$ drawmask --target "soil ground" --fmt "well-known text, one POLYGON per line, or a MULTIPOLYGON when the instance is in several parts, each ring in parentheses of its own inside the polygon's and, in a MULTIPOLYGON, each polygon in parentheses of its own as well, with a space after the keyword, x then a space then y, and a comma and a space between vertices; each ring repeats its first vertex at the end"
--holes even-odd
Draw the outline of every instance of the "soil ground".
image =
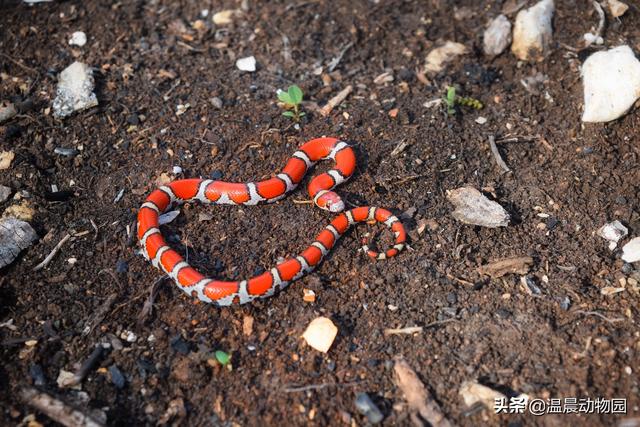
MULTIPOLYGON (((17 425, 30 415, 46 425, 53 422, 20 400, 20 390, 37 380, 39 388, 86 411, 104 411, 110 425, 173 423, 179 425, 364 425, 368 421, 354 408, 354 394, 367 391, 385 415, 384 425, 411 425, 409 410, 393 380, 393 358, 401 354, 416 371, 448 418, 457 425, 611 425, 639 415, 638 373, 640 358, 637 286, 606 296, 600 290, 640 275, 594 232, 605 223, 618 218, 635 236, 639 231, 638 110, 611 124, 581 125, 583 35, 598 23, 590 0, 558 1, 554 21, 554 42, 548 57, 538 64, 521 64, 508 52, 492 60, 481 55, 483 27, 502 10, 501 1, 247 1, 248 10, 227 27, 193 26, 203 8, 212 12, 243 6, 235 1, 117 1, 58 1, 30 6, 13 0, 0 5, 0 100, 33 100, 33 107, 3 126, 0 149, 16 153, 10 168, 0 172, 0 183, 22 193, 36 212, 31 222, 41 239, 2 272, 0 283, 0 323, 13 319, 14 328, 0 328, 0 425, 17 425), (389 208, 402 218, 411 236, 410 249, 385 262, 372 262, 357 252, 363 232, 376 230, 364 225, 346 236, 319 269, 272 298, 244 306, 218 308, 192 302, 138 254, 134 237, 136 212, 145 197, 177 164, 187 177, 218 177, 232 181, 254 180, 274 174, 301 143, 321 135, 335 135, 354 144, 358 158, 357 174, 338 190, 351 205, 370 204, 389 208), (464 381, 476 381, 504 391, 542 398, 627 398, 627 415, 493 415, 493 409, 467 408, 458 392, 464 381), (99 106, 59 122, 50 111, 59 72, 76 59, 95 67, 99 106), (471 183, 504 206, 512 216, 511 226, 495 229, 467 226, 453 219, 445 191, 471 183), (321 105, 350 83, 355 91, 326 118, 309 110, 298 131, 275 103, 275 90, 296 83, 308 99, 321 105), (476 271, 485 262, 523 254, 535 258, 529 276, 541 294, 525 293, 517 274, 491 280, 476 271), (427 52, 447 39, 463 43, 471 50, 426 83, 417 78, 427 52), (321 315, 330 317, 339 328, 339 336, 327 355, 308 348, 299 337, 310 320, 321 315), (449 83, 486 104, 482 111, 463 109, 453 117, 422 104, 441 96, 449 83), (59 388, 56 381, 61 370, 74 372, 101 341, 112 345, 81 384, 81 390, 59 388), (488 136, 520 140, 498 144, 511 173, 503 173, 489 151, 488 136), (72 236, 45 270, 32 270, 68 232, 72 236), (537 93, 528 93, 520 80, 540 72, 548 78, 537 93), (232 354, 232 371, 206 361, 216 349, 232 354), (237 70, 235 59, 254 54, 259 68, 254 74, 237 70), (90 41, 82 48, 71 48, 66 41, 78 29, 86 32, 90 41), (419 334, 384 336, 385 328, 424 326, 419 334), (56 146, 81 150, 74 159, 53 153, 56 146), (316 303, 302 302, 303 287, 317 292, 316 303), (141 311, 154 288, 153 310, 141 319, 141 311), (395 76, 392 82, 373 84, 385 70, 395 76), (125 377, 124 387, 116 387, 114 367, 125 377), (332 74, 327 64, 344 52, 332 74), (254 319, 252 331, 242 330, 248 316, 254 319), (408 145, 400 154, 391 153, 403 141, 408 145), (222 109, 211 105, 212 96, 222 100, 222 109), (191 106, 177 117, 178 103, 191 106), (320 385, 298 392, 295 386, 320 385)), ((216 277, 244 278, 305 247, 329 220, 328 214, 296 201, 308 198, 303 186, 279 203, 260 207, 188 206, 164 231, 195 266, 216 277)), ((626 43, 640 53, 640 11, 634 5, 619 21, 610 20, 604 39, 607 47, 626 43)))

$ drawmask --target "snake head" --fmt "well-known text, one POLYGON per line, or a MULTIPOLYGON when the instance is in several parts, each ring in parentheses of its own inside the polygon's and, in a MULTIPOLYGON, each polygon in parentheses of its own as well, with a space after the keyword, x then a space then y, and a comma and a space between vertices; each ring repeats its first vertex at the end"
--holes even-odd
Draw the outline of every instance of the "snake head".
POLYGON ((345 207, 344 203, 338 194, 334 192, 330 191, 326 191, 316 196, 315 200, 315 204, 320 208, 328 211, 334 213, 338 213, 343 211, 345 207))

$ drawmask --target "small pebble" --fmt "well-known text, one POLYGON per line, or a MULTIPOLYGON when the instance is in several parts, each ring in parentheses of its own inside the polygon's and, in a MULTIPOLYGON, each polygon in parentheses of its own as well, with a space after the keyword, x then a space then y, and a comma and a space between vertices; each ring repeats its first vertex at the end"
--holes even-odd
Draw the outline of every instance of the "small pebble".
POLYGON ((45 385, 46 381, 46 376, 45 378, 44 372, 41 366, 37 364, 35 364, 30 366, 29 373, 30 375, 33 380, 33 384, 36 386, 41 386, 45 385))
POLYGON ((451 292, 447 294, 447 300, 449 304, 453 304, 452 305, 457 303, 457 297, 456 293, 452 292, 451 292))
POLYGON ((570 299, 566 296, 562 298, 560 302, 560 306, 563 310, 567 311, 570 307, 571 303, 570 299))
POLYGON ((85 33, 81 31, 77 31, 72 34, 72 35, 69 41, 69 45, 73 45, 81 47, 85 45, 87 41, 87 37, 85 33))
POLYGON ((73 148, 69 148, 57 147, 54 149, 54 153, 57 154, 68 157, 74 157, 78 155, 79 151, 73 148))
POLYGON ((183 170, 181 167, 176 165, 177 166, 173 166, 172 170, 173 174, 178 175, 182 174, 183 170))
POLYGON ((217 109, 221 109, 223 106, 223 101, 218 97, 213 97, 209 100, 212 106, 217 109))
POLYGON ((239 70, 249 72, 255 72, 256 70, 256 60, 254 56, 250 56, 250 57, 241 58, 236 61, 236 66, 239 70))
POLYGON ((380 410, 371 399, 369 395, 365 392, 356 394, 355 404, 356 408, 361 414, 365 415, 370 423, 375 424, 379 423, 383 420, 384 416, 380 410))
POLYGON ((0 203, 2 203, 6 201, 9 197, 11 194, 11 188, 10 188, 6 186, 0 185, 0 203))
POLYGON ((119 369, 116 365, 112 365, 110 366, 109 366, 108 370, 110 374, 112 383, 117 387, 115 388, 122 389, 125 385, 125 379, 123 375, 119 369))
POLYGON ((176 335, 171 339, 170 343, 173 350, 182 354, 186 355, 190 353, 190 348, 188 343, 183 339, 181 335, 176 335))
POLYGON ((119 259, 116 263, 115 269, 117 274, 123 274, 127 272, 128 270, 128 263, 125 261, 121 259, 119 259))
POLYGON ((130 331, 123 331, 120 337, 128 342, 132 343, 137 341, 137 335, 130 331))
POLYGON ((211 179, 216 180, 220 180, 223 176, 222 172, 219 170, 214 170, 211 174, 211 179))

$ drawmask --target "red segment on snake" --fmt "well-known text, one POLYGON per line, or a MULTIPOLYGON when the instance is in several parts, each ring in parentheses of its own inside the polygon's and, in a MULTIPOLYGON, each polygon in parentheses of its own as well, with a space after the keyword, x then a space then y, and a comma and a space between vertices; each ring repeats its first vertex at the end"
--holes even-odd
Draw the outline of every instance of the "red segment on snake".
POLYGON ((345 181, 353 174, 356 164, 354 151, 348 144, 335 138, 318 138, 305 143, 293 155, 280 173, 269 179, 258 182, 238 183, 200 179, 183 179, 174 181, 153 191, 139 209, 137 223, 138 237, 144 256, 156 267, 167 273, 184 292, 205 302, 224 306, 236 303, 247 303, 256 298, 268 297, 314 269, 334 246, 339 238, 353 225, 360 222, 378 222, 390 227, 395 237, 394 245, 384 252, 378 253, 363 245, 364 252, 374 259, 384 259, 395 256, 404 247, 406 235, 403 225, 392 213, 382 208, 362 206, 344 212, 344 203, 332 189, 345 181), (159 230, 159 215, 167 211, 174 205, 197 201, 208 204, 254 205, 278 201, 295 189, 309 169, 317 162, 326 159, 335 160, 335 167, 313 178, 308 185, 308 191, 316 206, 333 213, 339 213, 318 235, 313 243, 299 255, 284 261, 262 274, 246 280, 236 281, 224 281, 207 278, 187 263, 182 256, 168 246, 159 230))

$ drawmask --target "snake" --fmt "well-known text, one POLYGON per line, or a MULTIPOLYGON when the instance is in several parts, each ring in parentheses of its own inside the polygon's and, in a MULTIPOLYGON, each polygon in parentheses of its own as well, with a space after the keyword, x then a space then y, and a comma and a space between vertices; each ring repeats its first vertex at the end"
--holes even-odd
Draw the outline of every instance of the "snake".
POLYGON ((351 226, 364 222, 385 224, 394 234, 394 244, 384 252, 378 252, 370 248, 364 238, 362 249, 369 257, 379 260, 390 258, 398 254, 405 247, 406 233, 402 222, 388 210, 372 206, 361 206, 345 211, 345 203, 333 188, 343 183, 353 175, 356 167, 356 158, 352 145, 333 137, 323 137, 310 140, 299 147, 288 160, 281 172, 268 179, 256 182, 233 182, 196 178, 178 179, 159 187, 150 193, 138 211, 137 220, 137 235, 142 254, 152 265, 165 273, 188 295, 204 302, 222 306, 247 303, 257 298, 265 298, 275 294, 316 268, 351 226), (167 244, 160 229, 160 216, 174 207, 190 202, 209 204, 244 205, 249 206, 280 201, 297 187, 311 168, 320 160, 333 160, 335 164, 333 168, 312 178, 307 187, 309 195, 317 207, 336 215, 307 248, 298 255, 284 260, 269 270, 246 280, 227 281, 208 278, 189 265, 181 255, 167 244))

